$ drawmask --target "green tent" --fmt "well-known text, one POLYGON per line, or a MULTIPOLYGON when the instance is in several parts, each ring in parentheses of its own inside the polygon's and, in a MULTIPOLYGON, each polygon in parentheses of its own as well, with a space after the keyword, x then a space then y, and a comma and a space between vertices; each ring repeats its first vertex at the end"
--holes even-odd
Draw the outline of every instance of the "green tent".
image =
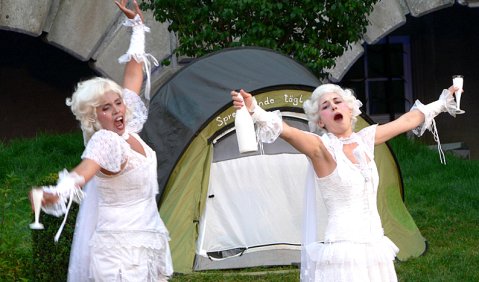
MULTIPOLYGON (((305 68, 290 58, 267 49, 257 48, 232 48, 208 55, 192 62, 173 76, 159 89, 151 100, 149 116, 141 135, 158 154, 158 181, 160 185, 160 214, 170 232, 170 242, 175 272, 188 273, 196 270, 238 268, 258 266, 296 264, 300 262, 300 242, 301 218, 306 158, 281 139, 271 144, 262 144, 258 152, 239 155, 234 128, 234 110, 231 103, 230 90, 242 88, 254 94, 260 106, 267 110, 280 110, 284 118, 290 125, 307 130, 307 124, 302 109, 302 104, 320 82, 305 68)), ((425 250, 425 241, 403 203, 403 189, 400 171, 393 154, 386 144, 376 147, 375 156, 381 179, 378 200, 378 207, 386 235, 400 248, 398 259, 403 260, 421 255, 425 250)), ((368 117, 363 116, 359 119, 356 130, 371 123, 368 117)))

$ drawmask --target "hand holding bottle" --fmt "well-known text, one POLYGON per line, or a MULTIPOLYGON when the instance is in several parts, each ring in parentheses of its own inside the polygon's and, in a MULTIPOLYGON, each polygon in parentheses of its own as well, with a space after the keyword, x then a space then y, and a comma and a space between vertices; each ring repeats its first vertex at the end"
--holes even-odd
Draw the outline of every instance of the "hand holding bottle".
POLYGON ((252 104, 252 95, 248 93, 241 89, 240 92, 232 91, 231 94, 233 100, 233 104, 236 110, 235 117, 235 126, 238 145, 240 153, 245 153, 257 151, 257 143, 253 120, 248 110, 248 109, 252 104))
POLYGON ((249 112, 253 103, 252 95, 242 89, 238 91, 231 91, 231 94, 233 102, 234 107, 238 110, 239 109, 244 105, 245 105, 249 112))

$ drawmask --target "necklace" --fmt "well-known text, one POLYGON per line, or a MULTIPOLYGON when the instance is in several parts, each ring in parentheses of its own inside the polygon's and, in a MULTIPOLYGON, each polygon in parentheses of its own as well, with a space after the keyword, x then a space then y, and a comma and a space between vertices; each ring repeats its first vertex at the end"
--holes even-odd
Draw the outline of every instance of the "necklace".
POLYGON ((337 137, 333 134, 329 133, 332 135, 340 141, 343 145, 346 144, 357 143, 356 133, 355 135, 354 131, 349 137, 337 137))

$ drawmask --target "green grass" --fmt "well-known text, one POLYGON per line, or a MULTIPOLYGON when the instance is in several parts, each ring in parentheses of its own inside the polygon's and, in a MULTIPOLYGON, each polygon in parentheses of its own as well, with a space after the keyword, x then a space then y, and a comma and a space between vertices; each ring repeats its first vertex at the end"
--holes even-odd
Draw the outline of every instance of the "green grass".
MULTIPOLYGON (((400 281, 479 281, 479 187, 479 162, 459 159, 447 154, 447 166, 440 164, 438 153, 417 142, 412 142, 403 137, 399 137, 390 144, 400 164, 405 190, 405 204, 428 243, 428 251, 420 257, 404 262, 396 262, 396 268, 400 281)), ((32 281, 31 271, 32 253, 32 235, 28 225, 32 219, 27 193, 31 186, 39 184, 54 173, 64 168, 70 169, 76 165, 83 149, 81 134, 67 134, 65 135, 41 135, 36 138, 15 140, 9 143, 0 143, 0 281, 32 281)), ((294 267, 280 267, 272 268, 260 267, 252 269, 213 271, 202 272, 186 275, 176 274, 171 281, 299 281, 299 271, 294 267)))
POLYGON ((428 242, 428 251, 421 257, 397 264, 397 272, 401 281, 479 281, 479 188, 479 161, 463 160, 447 154, 447 165, 440 164, 438 152, 427 148, 416 142, 412 142, 404 138, 397 138, 390 144, 400 164, 405 190, 405 204, 415 221, 419 229, 428 242))
POLYGON ((28 225, 33 219, 27 194, 31 186, 40 184, 53 173, 55 174, 64 168, 70 169, 75 166, 83 149, 82 138, 80 134, 67 134, 58 136, 42 135, 32 139, 19 139, 5 144, 0 143, 0 281, 15 281, 30 280, 32 256, 32 235, 28 225))

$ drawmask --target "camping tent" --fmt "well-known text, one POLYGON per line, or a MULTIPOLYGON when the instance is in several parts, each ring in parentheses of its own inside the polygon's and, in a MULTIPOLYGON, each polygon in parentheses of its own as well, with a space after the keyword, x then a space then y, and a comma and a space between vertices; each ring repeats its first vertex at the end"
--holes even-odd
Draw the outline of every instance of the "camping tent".
MULTIPOLYGON (((302 112, 302 104, 320 82, 305 68, 290 58, 270 50, 259 48, 233 48, 223 50, 195 60, 174 75, 159 89, 151 100, 148 119, 141 134, 145 141, 156 151, 158 159, 158 178, 161 194, 160 213, 170 233, 170 242, 175 272, 186 273, 196 270, 246 267, 264 265, 283 265, 299 263, 300 238, 303 191, 307 159, 280 138, 274 143, 261 145, 259 152, 239 155, 234 129, 234 109, 231 102, 230 90, 242 88, 254 94, 260 106, 267 110, 280 110, 285 120, 292 125, 307 130, 307 123, 302 112)), ((400 248, 398 258, 402 260, 422 254, 425 249, 425 242, 403 203, 401 175, 393 155, 386 144, 376 147, 376 157, 381 177, 378 199, 378 206, 385 232, 400 248)), ((360 128, 369 124, 368 118, 362 115, 356 126, 360 128)))

